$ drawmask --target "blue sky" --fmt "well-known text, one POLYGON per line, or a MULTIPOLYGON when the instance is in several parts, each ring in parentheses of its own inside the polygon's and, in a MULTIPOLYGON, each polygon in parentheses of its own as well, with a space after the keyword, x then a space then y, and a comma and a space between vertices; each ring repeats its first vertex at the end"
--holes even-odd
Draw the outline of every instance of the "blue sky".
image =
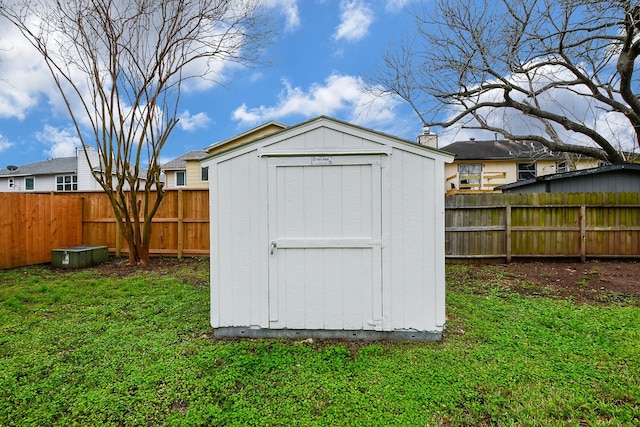
MULTIPOLYGON (((413 19, 403 7, 404 0, 268 0, 273 20, 278 24, 279 32, 265 56, 272 65, 256 68, 227 67, 222 71, 229 83, 223 86, 193 88, 183 95, 180 107, 181 121, 162 153, 162 160, 166 162, 190 150, 200 149, 272 120, 291 125, 319 115, 328 115, 413 141, 421 130, 421 123, 406 105, 393 97, 374 101, 360 89, 363 77, 373 72, 390 42, 413 28, 413 19)), ((31 48, 4 22, 0 27, 0 170, 11 164, 19 165, 52 158, 73 155, 77 139, 46 71, 31 48)))

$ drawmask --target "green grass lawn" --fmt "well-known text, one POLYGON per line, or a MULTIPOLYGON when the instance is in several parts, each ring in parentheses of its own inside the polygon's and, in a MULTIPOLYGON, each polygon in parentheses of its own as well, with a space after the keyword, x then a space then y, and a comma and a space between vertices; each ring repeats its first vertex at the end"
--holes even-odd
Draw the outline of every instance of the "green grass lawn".
POLYGON ((0 426, 87 425, 345 425, 350 426, 421 425, 448 426, 471 425, 640 425, 640 304, 629 300, 623 304, 589 305, 542 296, 522 296, 506 288, 499 278, 486 284, 456 280, 467 266, 448 266, 447 333, 440 343, 384 343, 296 342, 276 340, 213 340, 209 324, 207 260, 186 260, 170 268, 111 275, 98 268, 59 273, 44 265, 0 271, 0 426))

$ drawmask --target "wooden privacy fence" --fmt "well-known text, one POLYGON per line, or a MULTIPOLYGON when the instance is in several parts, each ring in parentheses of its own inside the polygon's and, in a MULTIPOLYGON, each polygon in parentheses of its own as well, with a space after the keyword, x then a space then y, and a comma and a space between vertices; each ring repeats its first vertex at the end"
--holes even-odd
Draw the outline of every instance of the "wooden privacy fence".
MULTIPOLYGON (((153 220, 152 235, 150 246, 151 255, 181 256, 208 256, 210 251, 209 240, 209 190, 185 190, 169 190, 165 191, 163 200, 153 220)), ((118 228, 109 199, 104 192, 87 192, 85 193, 75 193, 82 196, 84 201, 82 222, 83 236, 83 244, 87 245, 108 246, 110 252, 114 253, 118 256, 128 252, 128 247, 118 228)))
MULTIPOLYGON (((640 258, 640 193, 543 193, 539 194, 475 194, 446 196, 446 256, 448 262, 467 262, 510 261, 514 259, 570 257, 584 261, 588 258, 640 258)), ((101 192, 92 192, 44 194, 0 193, 0 268, 50 262, 52 249, 77 245, 108 246, 110 252, 119 256, 127 251, 127 246, 119 231, 107 196, 101 192)), ((166 190, 160 209, 153 221, 151 255, 181 256, 209 256, 209 190, 184 190, 166 190)))
POLYGON ((449 262, 498 259, 508 262, 515 258, 543 258, 566 257, 578 258, 583 262, 588 258, 640 258, 640 193, 540 193, 536 194, 482 194, 446 196, 446 255, 449 262))
POLYGON ((50 194, 36 194, 0 192, 0 268, 8 268, 26 265, 51 262, 51 249, 63 247, 82 245, 82 198, 75 196, 61 196, 50 194))

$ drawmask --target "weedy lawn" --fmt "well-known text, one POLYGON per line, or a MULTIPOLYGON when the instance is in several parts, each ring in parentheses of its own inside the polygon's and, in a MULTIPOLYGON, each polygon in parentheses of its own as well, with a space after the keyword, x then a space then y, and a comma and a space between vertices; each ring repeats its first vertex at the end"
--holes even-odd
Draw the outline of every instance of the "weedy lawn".
POLYGON ((635 301, 611 304, 577 304, 568 299, 522 295, 505 286, 500 276, 482 283, 459 279, 470 266, 448 266, 447 312, 449 317, 444 341, 437 343, 397 343, 297 342, 278 340, 213 340, 208 321, 208 261, 192 259, 144 270, 90 269, 66 272, 40 266, 0 271, 0 426, 89 425, 350 425, 423 425, 446 426, 479 425, 639 425, 640 417, 640 305, 635 301))

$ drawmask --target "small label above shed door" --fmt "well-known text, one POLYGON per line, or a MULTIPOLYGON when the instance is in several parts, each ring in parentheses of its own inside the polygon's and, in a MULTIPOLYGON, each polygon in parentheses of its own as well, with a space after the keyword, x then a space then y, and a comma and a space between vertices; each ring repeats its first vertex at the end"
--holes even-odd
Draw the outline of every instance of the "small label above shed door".
POLYGON ((313 165, 332 165, 333 163, 332 158, 328 156, 317 156, 312 158, 311 163, 313 165))

